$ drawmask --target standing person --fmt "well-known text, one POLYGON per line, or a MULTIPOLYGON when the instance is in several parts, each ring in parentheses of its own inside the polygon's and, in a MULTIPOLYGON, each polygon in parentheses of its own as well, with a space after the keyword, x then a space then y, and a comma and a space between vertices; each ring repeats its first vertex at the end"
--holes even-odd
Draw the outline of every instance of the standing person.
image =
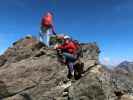
POLYGON ((50 44, 50 36, 52 35, 56 35, 55 30, 54 32, 53 20, 53 16, 52 12, 47 12, 43 17, 41 21, 41 30, 39 34, 40 41, 43 42, 44 42, 44 37, 46 34, 46 44, 49 48, 50 44))

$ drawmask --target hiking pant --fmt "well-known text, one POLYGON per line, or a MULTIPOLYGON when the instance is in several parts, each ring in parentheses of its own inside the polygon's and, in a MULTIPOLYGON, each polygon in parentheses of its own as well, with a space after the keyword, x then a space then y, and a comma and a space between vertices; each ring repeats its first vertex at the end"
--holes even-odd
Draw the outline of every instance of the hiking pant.
POLYGON ((68 68, 71 74, 74 72, 74 63, 77 59, 78 58, 73 55, 69 53, 63 53, 64 58, 67 63, 68 68))
POLYGON ((50 27, 51 28, 47 28, 43 27, 40 32, 39 35, 39 40, 44 43, 46 43, 47 46, 50 47, 50 38, 52 34, 53 36, 53 31, 51 30, 54 30, 50 27), (44 39, 45 38, 47 39, 44 39))

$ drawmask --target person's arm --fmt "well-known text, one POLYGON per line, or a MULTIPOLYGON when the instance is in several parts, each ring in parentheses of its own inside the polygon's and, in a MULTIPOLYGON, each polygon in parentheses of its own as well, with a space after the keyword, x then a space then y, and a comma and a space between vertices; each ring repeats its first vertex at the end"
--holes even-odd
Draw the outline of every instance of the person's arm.
POLYGON ((52 32, 55 36, 56 35, 55 28, 53 24, 51 25, 52 31, 52 32))
POLYGON ((64 49, 66 47, 63 45, 59 45, 55 48, 60 49, 64 49))
POLYGON ((43 33, 43 26, 41 24, 40 28, 40 32, 43 33))
POLYGON ((41 19, 40 28, 40 30, 43 34, 43 24, 44 18, 41 19))

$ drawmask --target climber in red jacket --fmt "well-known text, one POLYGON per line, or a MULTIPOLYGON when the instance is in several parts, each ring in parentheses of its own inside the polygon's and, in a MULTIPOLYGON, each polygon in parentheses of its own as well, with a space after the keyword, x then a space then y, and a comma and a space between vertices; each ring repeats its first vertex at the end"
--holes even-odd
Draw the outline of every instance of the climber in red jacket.
POLYGON ((52 12, 47 12, 43 17, 41 21, 41 26, 40 37, 40 41, 43 42, 44 42, 44 36, 45 34, 47 38, 46 42, 47 41, 46 43, 49 48, 50 35, 51 36, 52 35, 56 35, 55 30, 54 32, 53 20, 53 16, 52 12))
POLYGON ((66 65, 67 64, 69 72, 68 77, 69 78, 73 77, 74 75, 74 70, 73 66, 74 68, 74 63, 77 59, 77 53, 76 55, 77 47, 74 43, 69 36, 64 36, 64 39, 65 41, 63 45, 56 46, 55 48, 57 49, 61 49, 63 52, 63 56, 65 60, 66 65))

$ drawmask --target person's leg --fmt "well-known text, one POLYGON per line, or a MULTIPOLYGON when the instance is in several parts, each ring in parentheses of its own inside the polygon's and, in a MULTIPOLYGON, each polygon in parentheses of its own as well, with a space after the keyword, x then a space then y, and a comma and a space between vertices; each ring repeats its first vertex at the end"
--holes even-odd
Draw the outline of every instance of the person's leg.
POLYGON ((74 65, 71 61, 70 63, 69 61, 68 66, 72 76, 74 76, 74 65))
POLYGON ((68 65, 67 66, 68 69, 67 78, 71 79, 73 76, 71 73, 71 72, 68 65))
POLYGON ((69 79, 73 79, 74 77, 75 72, 73 63, 72 62, 68 62, 67 66, 68 70, 68 72, 67 76, 69 79))
POLYGON ((47 36, 47 28, 45 27, 41 27, 41 31, 39 33, 39 39, 41 42, 46 44, 47 36))
POLYGON ((38 38, 40 42, 43 42, 42 35, 43 31, 42 33, 43 27, 41 25, 39 33, 39 38, 38 38))
POLYGON ((43 43, 44 41, 44 36, 42 31, 40 31, 39 34, 39 41, 43 43))
POLYGON ((51 24, 51 31, 53 35, 56 35, 55 29, 53 24, 52 26, 51 24))
POLYGON ((71 54, 67 53, 63 53, 64 59, 66 60, 68 69, 68 78, 70 78, 74 76, 74 63, 76 60, 76 58, 71 54))
POLYGON ((51 30, 47 29, 46 36, 47 40, 46 38, 46 45, 49 47, 50 35, 50 31, 51 30))
POLYGON ((50 47, 51 46, 50 43, 50 39, 53 34, 52 32, 52 28, 51 27, 47 29, 47 46, 50 47))
POLYGON ((69 62, 75 62, 77 60, 76 57, 69 53, 64 53, 66 52, 63 53, 64 59, 65 59, 69 62))

